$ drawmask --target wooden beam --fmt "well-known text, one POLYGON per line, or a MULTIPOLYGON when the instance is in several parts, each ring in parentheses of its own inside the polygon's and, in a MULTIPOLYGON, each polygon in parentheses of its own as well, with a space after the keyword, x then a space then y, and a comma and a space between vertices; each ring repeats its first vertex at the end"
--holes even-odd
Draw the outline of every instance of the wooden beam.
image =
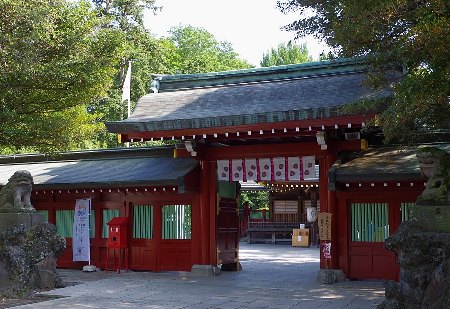
POLYGON ((316 155, 314 156, 324 155, 326 152, 322 150, 317 143, 292 143, 290 144, 269 144, 249 145, 214 147, 208 147, 205 152, 210 160, 232 159, 249 158, 261 158, 268 157, 291 156, 307 156, 316 155))
POLYGON ((120 135, 121 142, 140 141, 159 140, 162 138, 171 140, 174 139, 196 139, 204 137, 214 139, 216 135, 218 139, 234 139, 238 138, 247 139, 251 137, 258 138, 264 138, 273 137, 276 132, 276 136, 288 136, 283 134, 288 134, 300 136, 305 135, 307 131, 312 131, 342 128, 356 128, 360 128, 364 126, 363 124, 369 120, 374 118, 374 114, 366 115, 345 116, 316 119, 308 119, 297 121, 290 121, 267 123, 268 122, 249 125, 199 128, 161 131, 140 131, 122 132, 120 135), (249 136, 248 132, 252 132, 249 136))

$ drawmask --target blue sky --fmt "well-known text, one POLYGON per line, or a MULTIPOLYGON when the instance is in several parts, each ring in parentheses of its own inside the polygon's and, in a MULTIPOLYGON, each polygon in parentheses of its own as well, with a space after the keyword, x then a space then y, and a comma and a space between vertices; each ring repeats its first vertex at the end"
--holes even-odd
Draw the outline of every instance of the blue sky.
MULTIPOLYGON (((167 36, 169 28, 179 25, 188 25, 203 28, 214 35, 217 40, 230 42, 237 53, 244 59, 257 66, 262 58, 263 54, 273 47, 277 47, 279 43, 285 43, 295 38, 295 33, 280 30, 280 27, 298 19, 298 13, 287 15, 282 14, 276 7, 277 0, 156 0, 157 5, 163 6, 163 10, 155 16, 151 13, 145 15, 145 24, 155 36, 167 36)), ((309 50, 315 60, 319 55, 323 50, 329 51, 325 45, 312 38, 294 42, 299 43, 306 42, 309 50)))

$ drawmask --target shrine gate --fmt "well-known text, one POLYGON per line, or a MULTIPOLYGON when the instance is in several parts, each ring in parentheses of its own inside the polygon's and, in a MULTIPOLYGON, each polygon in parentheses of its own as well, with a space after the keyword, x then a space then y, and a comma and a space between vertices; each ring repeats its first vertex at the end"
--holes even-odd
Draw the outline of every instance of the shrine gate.
MULTIPOLYGON (((398 279, 398 268, 395 256, 383 248, 384 239, 396 230, 401 221, 408 218, 408 207, 423 190, 423 182, 413 154, 380 147, 380 128, 372 127, 362 130, 376 115, 344 108, 351 103, 390 96, 391 89, 371 90, 364 85, 369 70, 360 59, 339 59, 330 61, 233 71, 186 75, 153 75, 152 92, 139 99, 131 116, 126 120, 106 124, 109 131, 118 134, 121 141, 129 143, 160 140, 177 141, 175 146, 159 147, 143 147, 73 152, 54 158, 41 155, 27 155, 0 158, 0 182, 3 186, 17 169, 28 169, 34 177, 32 203, 49 221, 57 226, 58 233, 67 238, 68 248, 58 260, 58 266, 78 268, 84 264, 71 260, 73 209, 77 199, 91 198, 91 255, 93 263, 104 269, 107 261, 114 262, 106 247, 108 235, 107 222, 114 217, 128 217, 130 269, 156 271, 209 269, 213 274, 218 267, 227 270, 239 270, 238 182, 251 180, 268 185, 286 184, 302 186, 311 185, 311 178, 315 176, 321 213, 331 215, 329 239, 320 239, 323 248, 331 243, 331 250, 325 254, 321 251, 321 268, 342 269, 349 279, 398 279)), ((394 72, 386 78, 397 78, 400 73, 394 72)))

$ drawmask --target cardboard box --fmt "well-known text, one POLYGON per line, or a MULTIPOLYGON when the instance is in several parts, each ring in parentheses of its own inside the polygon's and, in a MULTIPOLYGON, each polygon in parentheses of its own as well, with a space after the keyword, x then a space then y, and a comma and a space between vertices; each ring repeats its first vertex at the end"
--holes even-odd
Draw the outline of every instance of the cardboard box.
POLYGON ((310 240, 309 229, 293 229, 292 238, 292 246, 309 247, 310 245, 310 240))

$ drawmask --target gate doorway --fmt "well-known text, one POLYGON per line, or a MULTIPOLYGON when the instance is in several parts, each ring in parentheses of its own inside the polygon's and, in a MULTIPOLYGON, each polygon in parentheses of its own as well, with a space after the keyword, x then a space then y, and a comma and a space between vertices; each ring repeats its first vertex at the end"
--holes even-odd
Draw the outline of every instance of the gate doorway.
POLYGON ((317 222, 310 222, 308 219, 308 211, 317 213, 320 209, 318 176, 317 179, 306 182, 267 182, 255 185, 256 184, 249 185, 245 183, 241 183, 241 193, 240 197, 241 205, 240 214, 241 238, 251 244, 262 243, 277 244, 282 243, 297 246, 301 246, 306 247, 318 244, 317 227, 317 222), (294 242, 293 235, 298 236, 294 242), (301 238, 301 242, 297 241, 301 238))

